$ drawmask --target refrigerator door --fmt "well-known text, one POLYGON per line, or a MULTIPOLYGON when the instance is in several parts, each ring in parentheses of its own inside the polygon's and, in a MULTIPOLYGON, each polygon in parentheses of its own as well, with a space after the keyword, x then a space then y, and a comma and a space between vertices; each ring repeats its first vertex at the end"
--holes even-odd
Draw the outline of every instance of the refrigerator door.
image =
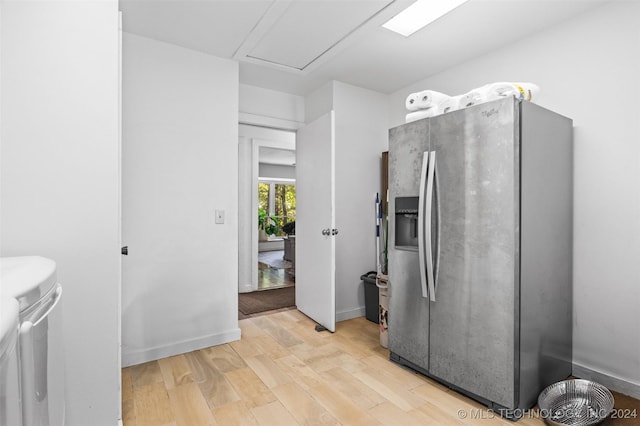
POLYGON ((18 330, 18 302, 14 299, 10 297, 2 297, 0 300, 0 426, 11 426, 22 425, 20 403, 20 391, 19 376, 17 342, 18 330))
POLYGON ((424 201, 424 196, 419 199, 419 187, 423 171, 424 153, 429 149, 429 120, 424 119, 391 129, 389 133, 389 213, 389 316, 388 321, 389 343, 392 359, 399 361, 398 357, 410 362, 414 366, 426 372, 429 353, 428 348, 429 300, 423 292, 419 262, 417 239, 406 236, 416 234, 419 220, 417 214, 419 203, 424 201), (412 199, 416 200, 415 205, 407 202, 412 199), (407 227, 404 231, 397 227, 407 227))
POLYGON ((519 148, 518 135, 519 105, 512 97, 431 118, 431 151, 436 153, 436 195, 434 208, 440 221, 435 229, 439 234, 439 244, 435 245, 434 258, 437 262, 435 302, 430 302, 429 374, 471 394, 491 406, 495 404, 511 409, 517 405, 516 376, 518 359, 516 355, 519 308, 517 291, 519 235, 518 229, 519 171, 519 148))
POLYGON ((64 355, 62 347, 61 323, 59 303, 62 295, 62 288, 58 283, 39 303, 35 304, 27 311, 22 319, 19 333, 22 394, 22 416, 26 425, 36 425, 59 426, 64 424, 65 411, 64 390, 64 355))

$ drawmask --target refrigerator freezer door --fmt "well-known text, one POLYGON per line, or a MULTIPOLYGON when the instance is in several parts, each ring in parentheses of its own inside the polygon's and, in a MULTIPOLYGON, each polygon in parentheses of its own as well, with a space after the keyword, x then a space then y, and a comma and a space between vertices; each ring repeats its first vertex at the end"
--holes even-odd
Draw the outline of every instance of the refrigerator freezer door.
POLYGON ((429 347, 429 299, 422 297, 418 264, 418 257, 416 252, 398 250, 389 260, 389 270, 393 275, 393 281, 389 282, 390 293, 388 319, 388 346, 390 351, 417 366, 426 371, 428 365, 429 347))
MULTIPOLYGON (((397 246, 392 244, 389 249, 389 316, 388 320, 389 332, 389 349, 391 353, 403 358, 425 371, 428 365, 429 309, 429 300, 423 296, 417 247, 397 246)), ((405 202, 408 197, 418 197, 424 154, 429 148, 429 120, 420 120, 391 129, 389 135, 389 212, 403 211, 404 203, 396 207, 396 201, 405 202)), ((396 220, 389 220, 390 241, 396 241, 396 220)))
POLYGON ((518 367, 516 334, 519 308, 517 289, 519 236, 518 229, 519 170, 518 105, 512 97, 503 101, 480 105, 431 119, 431 150, 436 152, 438 161, 438 208, 440 212, 440 237, 437 296, 436 302, 430 302, 429 374, 489 402, 508 408, 517 406, 516 373, 518 367))

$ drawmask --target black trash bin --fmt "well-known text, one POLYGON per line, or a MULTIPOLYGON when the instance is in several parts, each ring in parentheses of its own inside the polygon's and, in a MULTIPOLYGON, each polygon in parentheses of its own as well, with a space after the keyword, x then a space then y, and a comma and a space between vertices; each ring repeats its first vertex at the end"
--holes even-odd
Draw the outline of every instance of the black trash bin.
POLYGON ((365 301, 365 315, 367 320, 377 323, 379 323, 379 291, 376 282, 377 273, 374 271, 370 271, 360 277, 364 281, 365 301))

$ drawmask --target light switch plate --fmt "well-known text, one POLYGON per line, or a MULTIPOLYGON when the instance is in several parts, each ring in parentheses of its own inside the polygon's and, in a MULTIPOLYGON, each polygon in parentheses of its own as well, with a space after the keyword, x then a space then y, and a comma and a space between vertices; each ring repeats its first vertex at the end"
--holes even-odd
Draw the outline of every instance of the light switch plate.
POLYGON ((215 223, 218 224, 224 224, 224 217, 225 213, 224 210, 216 210, 215 213, 215 223))

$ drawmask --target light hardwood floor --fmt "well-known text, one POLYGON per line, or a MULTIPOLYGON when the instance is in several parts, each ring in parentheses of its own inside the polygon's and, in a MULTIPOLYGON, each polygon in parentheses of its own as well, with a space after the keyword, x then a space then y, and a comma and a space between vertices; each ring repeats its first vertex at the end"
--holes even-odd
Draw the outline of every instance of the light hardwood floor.
MULTIPOLYGON (((314 331, 315 323, 295 309, 241 320, 242 340, 123 369, 123 426, 278 425, 452 425, 513 426, 514 423, 498 418, 477 403, 422 376, 406 370, 390 362, 388 351, 380 347, 377 325, 361 318, 338 323, 334 334, 314 331)), ((544 425, 534 414, 515 423, 520 426, 544 425)))

